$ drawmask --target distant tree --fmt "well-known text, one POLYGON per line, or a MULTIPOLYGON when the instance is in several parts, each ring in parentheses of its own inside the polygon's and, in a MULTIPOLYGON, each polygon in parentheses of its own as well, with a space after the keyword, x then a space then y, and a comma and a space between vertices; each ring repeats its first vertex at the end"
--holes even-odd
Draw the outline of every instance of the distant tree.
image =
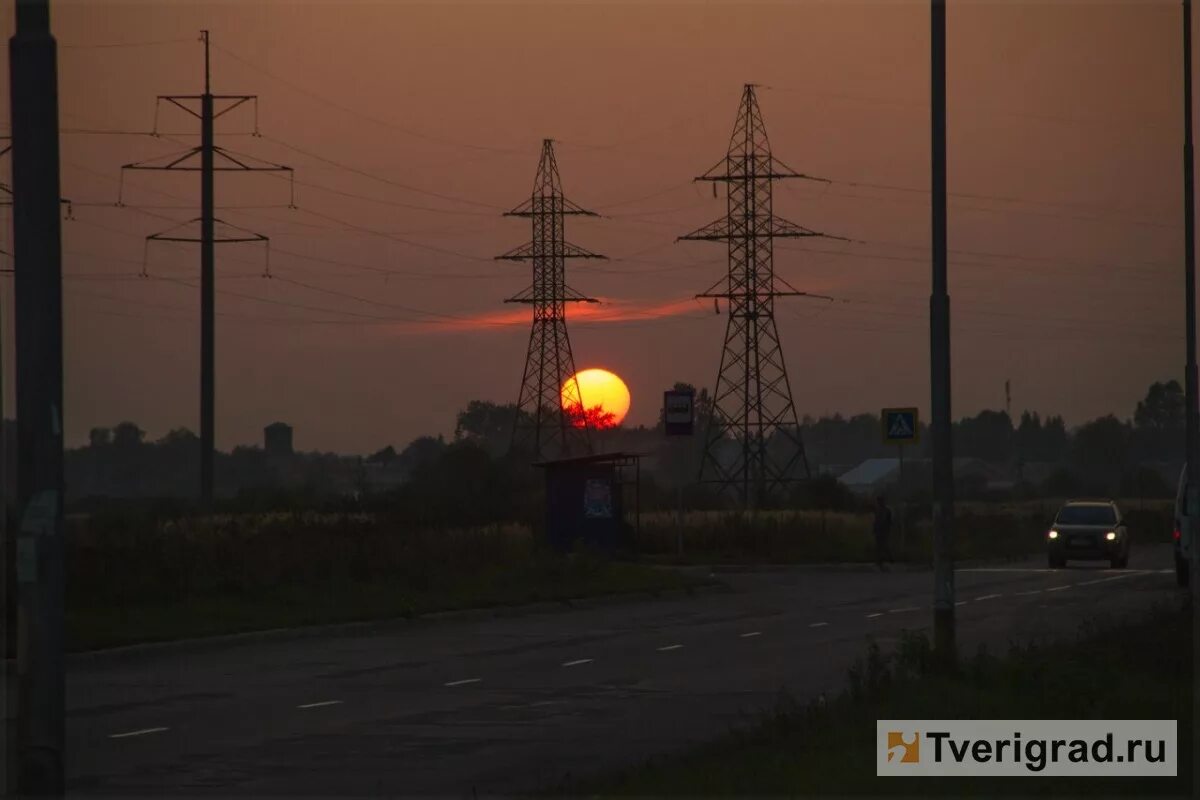
POLYGON ((389 445, 372 454, 365 459, 369 463, 375 463, 388 464, 397 458, 397 454, 393 446, 389 445))
POLYGON ((1061 416, 1049 416, 1044 422, 1036 412, 1023 411, 1020 422, 1013 435, 1014 453, 1018 460, 1024 463, 1035 462, 1058 462, 1066 457, 1069 444, 1069 436, 1061 416))
POLYGON ((1013 431, 1011 419, 1006 412, 1001 411, 983 410, 975 418, 964 418, 955 427, 955 455, 977 458, 992 462, 1006 462, 1012 457, 1013 431))
POLYGON ((1183 454, 1186 419, 1184 391, 1176 380, 1165 382, 1156 382, 1150 386, 1145 399, 1137 404, 1134 416, 1135 428, 1133 449, 1138 460, 1173 460, 1182 458, 1183 454))
POLYGON ((413 473, 412 478, 391 496, 396 511, 421 524, 440 525, 478 524, 513 519, 512 476, 478 444, 471 441, 460 441, 447 446, 432 460, 413 473))
POLYGON ((1044 449, 1043 454, 1043 460, 1052 461, 1060 461, 1067 457, 1070 444, 1070 438, 1064 420, 1061 416, 1051 416, 1046 419, 1043 426, 1042 445, 1044 449))
POLYGON ((1111 415, 1088 422, 1075 431, 1072 446, 1072 460, 1078 469, 1089 481, 1100 482, 1110 491, 1115 491, 1129 461, 1130 451, 1130 426, 1111 415))
POLYGON ((134 448, 142 444, 145 436, 145 431, 141 430, 137 425, 131 422, 121 422, 113 429, 112 436, 112 442, 114 446, 125 449, 134 448))
POLYGON ((697 430, 703 435, 707 431, 714 409, 714 404, 707 387, 701 387, 696 394, 694 403, 696 424, 697 430))
POLYGON ((434 460, 448 447, 442 437, 421 436, 412 441, 397 457, 406 469, 413 470, 420 469, 434 460))
POLYGON ((112 443, 113 434, 111 429, 102 427, 96 427, 89 430, 89 446, 93 448, 98 448, 106 446, 112 443))
POLYGON ((481 446, 494 455, 507 451, 512 437, 517 410, 516 404, 497 404, 489 401, 471 400, 465 409, 459 412, 456 420, 455 441, 471 441, 481 446))
POLYGON ((1140 428, 1161 431, 1181 431, 1185 426, 1185 403, 1184 392, 1178 381, 1172 380, 1165 382, 1155 382, 1150 386, 1145 399, 1138 403, 1134 415, 1135 425, 1140 428))
POLYGON ((189 445, 199 442, 199 437, 193 432, 186 428, 174 428, 158 440, 157 444, 169 447, 177 447, 181 445, 189 445))
POLYGON ((572 426, 579 428, 586 426, 594 430, 604 430, 613 428, 617 426, 616 416, 613 412, 605 410, 601 405, 595 405, 585 411, 579 403, 564 409, 572 426))

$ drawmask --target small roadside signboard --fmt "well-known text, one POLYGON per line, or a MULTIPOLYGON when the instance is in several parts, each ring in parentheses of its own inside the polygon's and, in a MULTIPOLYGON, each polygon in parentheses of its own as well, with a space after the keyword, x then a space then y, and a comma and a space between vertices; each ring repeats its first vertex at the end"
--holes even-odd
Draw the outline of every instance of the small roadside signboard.
POLYGON ((900 552, 905 552, 905 512, 904 503, 906 484, 904 476, 904 444, 915 444, 919 443, 919 416, 917 407, 899 407, 897 408, 884 408, 881 412, 881 430, 883 443, 897 445, 899 478, 899 490, 901 506, 900 521, 898 527, 900 552))
POLYGON ((918 409, 914 407, 906 408, 884 408, 881 413, 882 435, 884 443, 897 444, 917 443, 919 439, 919 426, 918 409))
POLYGON ((664 402, 663 409, 665 433, 670 436, 687 436, 693 434, 694 426, 694 392, 683 390, 666 390, 664 394, 664 402))

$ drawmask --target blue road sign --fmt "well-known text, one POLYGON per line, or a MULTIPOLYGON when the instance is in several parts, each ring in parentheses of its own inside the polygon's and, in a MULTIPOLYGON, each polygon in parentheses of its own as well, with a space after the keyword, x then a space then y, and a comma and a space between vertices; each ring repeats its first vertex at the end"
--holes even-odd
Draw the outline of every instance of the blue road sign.
POLYGON ((881 411, 882 437, 884 442, 897 444, 910 443, 915 443, 919 441, 919 426, 918 409, 913 406, 908 408, 886 408, 881 411))

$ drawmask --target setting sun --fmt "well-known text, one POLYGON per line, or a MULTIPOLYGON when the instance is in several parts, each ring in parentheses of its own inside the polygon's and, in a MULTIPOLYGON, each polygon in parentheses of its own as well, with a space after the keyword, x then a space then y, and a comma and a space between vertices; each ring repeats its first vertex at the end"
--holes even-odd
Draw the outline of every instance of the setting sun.
MULTIPOLYGON (((594 427, 603 428, 615 427, 624 420, 630 407, 631 395, 625 383, 615 374, 604 369, 592 368, 576 373, 574 381, 568 381, 561 389, 562 406, 569 411, 579 408, 579 399, 576 395, 576 383, 586 411, 587 423, 594 427)), ((582 419, 575 424, 583 425, 582 419)))

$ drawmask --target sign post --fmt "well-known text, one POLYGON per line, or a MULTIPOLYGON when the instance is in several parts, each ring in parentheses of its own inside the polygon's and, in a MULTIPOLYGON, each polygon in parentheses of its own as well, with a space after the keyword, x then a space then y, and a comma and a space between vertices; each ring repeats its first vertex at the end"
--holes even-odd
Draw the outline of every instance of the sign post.
POLYGON ((905 537, 905 491, 904 468, 904 443, 919 443, 919 415, 917 407, 906 407, 904 408, 884 408, 881 412, 881 428, 882 438, 885 444, 896 444, 898 448, 899 470, 900 517, 898 528, 899 534, 899 552, 904 553, 905 537))
MULTIPOLYGON (((677 389, 664 391, 663 417, 664 429, 667 436, 681 436, 692 437, 694 430, 694 391, 677 389)), ((684 484, 682 479, 677 488, 677 554, 682 558, 683 552, 684 503, 684 484)))

